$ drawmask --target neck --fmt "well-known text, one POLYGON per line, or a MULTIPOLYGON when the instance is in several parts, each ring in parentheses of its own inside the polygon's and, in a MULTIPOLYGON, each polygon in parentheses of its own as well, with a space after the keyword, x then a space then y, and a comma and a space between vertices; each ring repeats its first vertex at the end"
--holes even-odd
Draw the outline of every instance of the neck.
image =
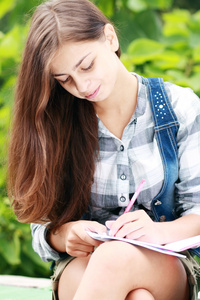
POLYGON ((110 97, 101 102, 93 103, 96 112, 99 116, 106 113, 112 112, 112 113, 116 112, 120 114, 121 112, 122 114, 125 109, 125 108, 129 107, 132 112, 133 113, 135 109, 137 101, 137 92, 138 86, 136 77, 129 72, 127 70, 123 65, 120 61, 120 65, 115 87, 110 97))

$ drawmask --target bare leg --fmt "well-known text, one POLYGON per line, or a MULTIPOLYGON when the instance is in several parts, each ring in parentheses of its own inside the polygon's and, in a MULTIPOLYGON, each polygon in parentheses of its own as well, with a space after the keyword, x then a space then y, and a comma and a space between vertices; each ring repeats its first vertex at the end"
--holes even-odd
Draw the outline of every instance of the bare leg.
POLYGON ((95 251, 90 260, 78 289, 73 300, 111 300, 124 300, 130 292, 137 289, 145 289, 157 300, 184 300, 188 299, 188 287, 186 274, 181 262, 177 258, 139 247, 134 247, 129 244, 115 241, 115 242, 104 243, 95 251))
POLYGON ((60 279, 59 281, 58 292, 59 300, 69 300, 73 299, 75 293, 81 281, 83 275, 87 266, 90 256, 89 256, 85 258, 77 258, 71 261, 62 274, 60 279))
POLYGON ((111 300, 143 300, 141 299, 150 300, 188 300, 188 287, 186 274, 181 262, 175 257, 158 253, 141 247, 136 247, 126 243, 116 241, 114 242, 108 242, 101 245, 97 248, 90 258, 78 259, 73 260, 67 267, 60 280, 59 289, 59 299, 62 300, 111 300))
POLYGON ((144 289, 137 289, 129 293, 125 300, 155 300, 155 299, 150 292, 144 289))

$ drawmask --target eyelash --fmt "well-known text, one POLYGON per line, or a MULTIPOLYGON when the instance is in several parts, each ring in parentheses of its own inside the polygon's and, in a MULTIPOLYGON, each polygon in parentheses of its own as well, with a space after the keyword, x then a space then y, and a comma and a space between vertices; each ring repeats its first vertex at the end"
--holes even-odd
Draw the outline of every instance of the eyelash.
MULTIPOLYGON (((92 61, 92 63, 86 68, 82 68, 83 71, 88 71, 93 67, 94 63, 94 61, 92 61)), ((68 82, 70 78, 68 78, 70 77, 66 78, 67 79, 63 81, 59 81, 63 84, 64 84, 68 82)))
POLYGON ((91 69, 93 67, 94 63, 94 61, 91 61, 93 62, 89 65, 90 66, 86 68, 82 68, 83 71, 87 71, 91 69))
POLYGON ((61 81, 59 81, 63 84, 64 84, 69 81, 69 77, 67 78, 65 79, 67 80, 61 81))

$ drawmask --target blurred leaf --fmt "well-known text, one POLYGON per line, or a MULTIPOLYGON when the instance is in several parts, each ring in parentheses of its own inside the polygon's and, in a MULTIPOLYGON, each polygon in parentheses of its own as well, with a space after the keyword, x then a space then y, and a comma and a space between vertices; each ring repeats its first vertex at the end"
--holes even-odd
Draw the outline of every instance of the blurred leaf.
POLYGON ((169 9, 171 6, 173 1, 171 0, 128 0, 127 4, 129 8, 130 9, 136 12, 139 12, 144 10, 153 9, 161 9, 159 10, 169 9))
POLYGON ((49 270, 51 263, 47 263, 49 264, 43 262, 39 256, 39 255, 33 252, 32 244, 32 240, 30 235, 30 239, 26 241, 27 242, 22 245, 23 249, 23 252, 28 256, 30 260, 39 266, 43 268, 45 267, 46 270, 49 270))
POLYGON ((22 34, 24 30, 19 26, 17 24, 13 29, 3 36, 0 47, 0 57, 3 59, 13 57, 18 60, 19 60, 21 52, 22 44, 22 34))
POLYGON ((190 22, 190 15, 188 11, 184 10, 180 10, 176 9, 177 10, 174 10, 170 13, 163 14, 163 19, 165 22, 164 26, 163 27, 163 31, 164 35, 169 36, 176 35, 180 35, 185 37, 189 36, 189 32, 188 25, 190 22))
POLYGON ((196 62, 200 63, 200 45, 196 47, 193 51, 193 58, 196 63, 198 63, 196 62))
POLYGON ((9 264, 14 265, 20 264, 20 243, 19 238, 17 232, 15 232, 13 238, 8 240, 5 236, 5 233, 0 236, 1 243, 0 244, 0 251, 2 255, 9 264))
POLYGON ((5 106, 1 109, 0 110, 0 127, 2 127, 2 128, 7 126, 9 121, 10 115, 10 107, 6 106, 5 106))
POLYGON ((146 0, 146 1, 148 4, 150 8, 154 9, 165 10, 171 8, 172 4, 173 4, 173 0, 146 0))
POLYGON ((184 37, 188 37, 189 35, 189 31, 186 25, 182 23, 175 24, 171 23, 169 23, 165 25, 163 31, 164 35, 169 36, 175 35, 179 35, 184 37))
POLYGON ((161 36, 162 32, 161 31, 162 26, 161 21, 158 15, 153 11, 144 11, 136 14, 132 14, 130 11, 121 9, 123 10, 116 12, 112 19, 112 20, 116 26, 119 32, 119 37, 122 50, 125 52, 127 51, 127 48, 129 45, 131 43, 129 42, 141 37, 150 39, 159 40, 161 36), (149 26, 145 26, 148 22, 149 26))
POLYGON ((193 75, 188 79, 188 83, 191 88, 196 91, 200 91, 200 73, 197 73, 193 75))
POLYGON ((190 23, 190 15, 189 11, 185 10, 178 9, 174 9, 173 11, 167 13, 163 13, 163 19, 165 22, 173 24, 184 23, 185 25, 190 23))
POLYGON ((14 7, 16 0, 1 0, 0 5, 0 19, 9 11, 14 7))
POLYGON ((153 64, 163 70, 174 68, 182 69, 185 67, 186 61, 184 58, 177 53, 171 50, 166 50, 156 56, 156 60, 153 64))
POLYGON ((12 75, 11 73, 4 85, 3 84, 0 90, 0 106, 1 104, 8 105, 11 109, 11 107, 13 103, 14 89, 16 81, 16 76, 13 76, 14 71, 13 69, 12 75))
POLYGON ((95 3, 98 7, 107 17, 111 17, 113 15, 115 7, 115 0, 96 0, 95 3))
POLYGON ((200 34, 198 33, 196 33, 190 32, 189 38, 188 42, 190 47, 193 48, 198 47, 196 46, 200 45, 200 34))
POLYGON ((158 54, 162 53, 165 47, 163 44, 152 40, 146 39, 137 39, 130 44, 128 48, 128 54, 132 56, 132 59, 133 63, 138 64, 140 64, 145 62, 149 60, 155 59, 158 54))
POLYGON ((128 3, 127 4, 129 9, 135 11, 135 12, 139 12, 144 10, 147 9, 148 5, 147 7, 147 4, 145 0, 128 0, 128 3))

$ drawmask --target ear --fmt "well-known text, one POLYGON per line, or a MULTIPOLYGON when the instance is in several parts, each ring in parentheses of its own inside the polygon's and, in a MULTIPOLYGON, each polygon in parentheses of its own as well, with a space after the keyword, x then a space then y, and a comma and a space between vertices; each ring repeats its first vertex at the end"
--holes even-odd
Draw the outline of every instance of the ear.
POLYGON ((119 43, 117 35, 113 26, 109 23, 107 23, 104 27, 104 33, 106 40, 109 44, 111 48, 112 51, 115 52, 119 49, 119 43))

